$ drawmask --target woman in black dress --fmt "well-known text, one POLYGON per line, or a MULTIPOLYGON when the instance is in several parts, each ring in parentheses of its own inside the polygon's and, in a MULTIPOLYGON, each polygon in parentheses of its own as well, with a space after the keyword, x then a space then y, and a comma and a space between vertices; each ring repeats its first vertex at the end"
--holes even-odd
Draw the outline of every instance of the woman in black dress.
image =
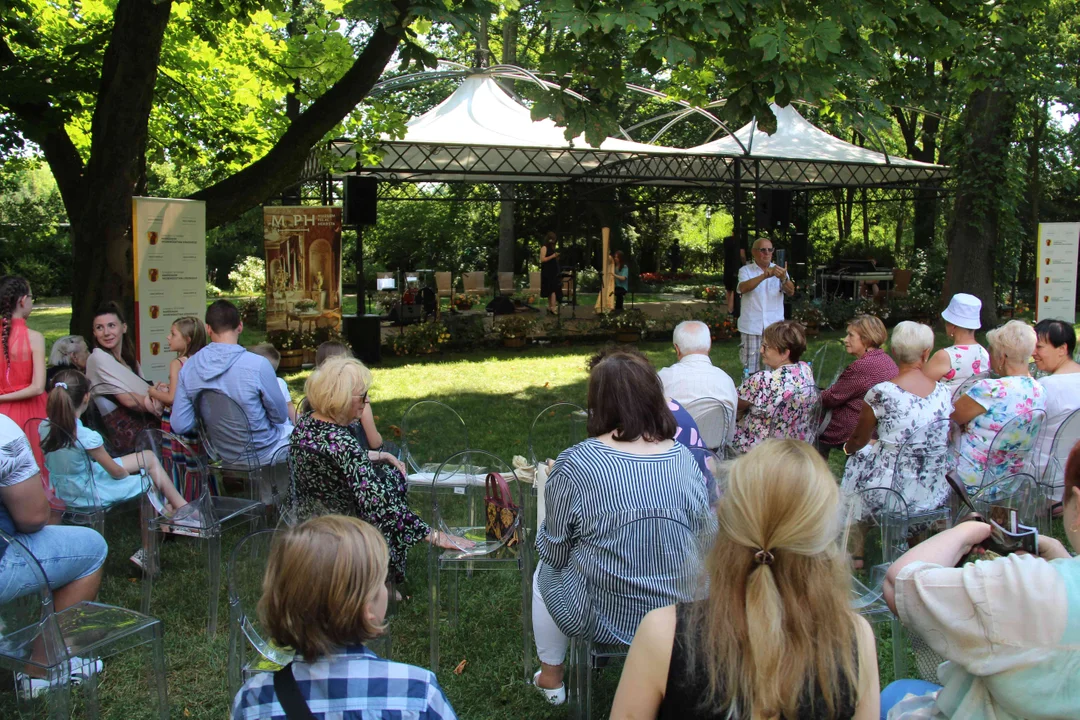
POLYGON ((555 250, 557 236, 555 232, 549 231, 546 235, 540 254, 541 276, 541 294, 549 300, 548 312, 553 315, 558 315, 558 302, 561 298, 561 287, 559 266, 557 262, 559 255, 555 250))

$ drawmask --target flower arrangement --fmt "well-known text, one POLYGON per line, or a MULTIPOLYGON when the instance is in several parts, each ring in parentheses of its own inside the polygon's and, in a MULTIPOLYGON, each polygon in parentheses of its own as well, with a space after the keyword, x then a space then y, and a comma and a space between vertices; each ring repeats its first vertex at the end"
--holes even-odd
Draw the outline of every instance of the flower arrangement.
POLYGON ((273 330, 267 333, 267 341, 270 343, 280 352, 296 350, 302 350, 304 347, 304 334, 297 330, 273 330))
POLYGON ((512 301, 519 306, 531 306, 537 301, 537 294, 524 291, 519 291, 512 296, 512 301))
POLYGON ((879 303, 875 300, 871 298, 866 298, 859 302, 855 309, 855 315, 870 315, 875 316, 884 322, 889 319, 891 312, 891 307, 886 304, 879 303))
POLYGON ((621 313, 610 313, 601 317, 600 326, 604 329, 614 331, 621 334, 642 333, 650 326, 649 318, 640 309, 632 309, 621 313))
POLYGON ((317 304, 314 300, 308 299, 300 299, 294 305, 294 310, 298 313, 304 313, 316 309, 317 304))
POLYGON ((495 330, 501 338, 508 339, 525 338, 533 325, 533 320, 519 314, 514 314, 502 318, 496 325, 495 330))
POLYGON ((793 318, 808 328, 819 328, 826 324, 826 319, 824 314, 816 304, 808 300, 804 300, 796 305, 793 312, 793 318))
POLYGON ((390 347, 396 355, 422 355, 435 353, 450 340, 450 334, 447 328, 440 322, 433 320, 430 320, 405 327, 391 342, 390 347))
POLYGON ((695 274, 686 272, 674 273, 662 273, 646 272, 639 275, 641 282, 648 284, 655 284, 676 281, 688 280, 693 278, 695 274))
POLYGON ((376 299, 376 304, 383 315, 389 314, 400 302, 400 294, 396 292, 385 292, 378 295, 376 299))
POLYGON ((471 309, 472 305, 480 303, 481 299, 478 295, 470 293, 463 293, 453 296, 454 307, 459 310, 466 310, 471 309))
POLYGON ((714 302, 722 302, 726 297, 726 290, 720 286, 710 285, 700 287, 697 293, 698 297, 711 303, 714 302))

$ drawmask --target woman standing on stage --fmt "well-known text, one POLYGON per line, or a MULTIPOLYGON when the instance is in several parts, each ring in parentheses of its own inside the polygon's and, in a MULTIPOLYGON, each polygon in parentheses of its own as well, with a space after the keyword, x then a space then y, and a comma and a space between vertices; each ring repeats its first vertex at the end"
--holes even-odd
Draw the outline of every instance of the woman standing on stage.
POLYGON ((541 277, 541 294, 549 300, 548 312, 553 315, 558 315, 558 303, 561 294, 559 266, 557 260, 559 255, 555 250, 557 236, 555 232, 550 231, 546 234, 540 253, 541 277))

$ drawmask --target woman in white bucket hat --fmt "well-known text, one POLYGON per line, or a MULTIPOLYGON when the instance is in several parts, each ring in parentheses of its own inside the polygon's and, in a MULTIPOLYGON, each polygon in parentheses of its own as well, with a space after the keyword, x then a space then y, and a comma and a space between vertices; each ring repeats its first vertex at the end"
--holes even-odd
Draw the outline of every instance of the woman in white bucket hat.
POLYGON ((946 334, 953 340, 953 345, 937 351, 923 369, 926 376, 945 385, 951 393, 966 380, 974 375, 990 372, 990 358, 987 350, 975 340, 975 331, 981 327, 980 317, 982 304, 978 297, 960 292, 952 297, 948 306, 941 314, 945 322, 946 334))

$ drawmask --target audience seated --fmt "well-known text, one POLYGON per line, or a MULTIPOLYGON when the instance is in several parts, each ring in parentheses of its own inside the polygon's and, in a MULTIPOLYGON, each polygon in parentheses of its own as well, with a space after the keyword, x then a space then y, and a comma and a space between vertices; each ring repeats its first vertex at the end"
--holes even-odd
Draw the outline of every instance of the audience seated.
MULTIPOLYGON (((206 311, 206 322, 210 343, 184 364, 180 372, 171 417, 171 426, 176 433, 187 434, 195 430, 198 395, 205 390, 213 390, 228 396, 245 412, 251 432, 251 440, 260 464, 269 465, 276 451, 289 442, 288 410, 272 367, 265 359, 247 351, 238 344, 243 325, 236 307, 226 300, 217 300, 206 311)), ((236 437, 236 449, 229 455, 240 456, 248 438, 236 437)))
MULTIPOLYGON (((393 442, 385 441, 376 426, 372 405, 370 401, 365 405, 359 421, 349 426, 350 431, 364 449, 383 450, 395 455, 399 454, 399 447, 393 442)), ((320 344, 316 351, 315 368, 319 367, 328 359, 341 356, 354 357, 350 347, 340 341, 327 341, 320 344)))
POLYGON ((310 375, 304 387, 312 411, 300 417, 292 434, 292 453, 298 453, 297 448, 309 448, 313 453, 330 456, 335 467, 329 469, 314 456, 298 458, 293 473, 293 499, 298 517, 304 518, 319 514, 332 513, 359 517, 379 528, 386 538, 389 547, 391 579, 399 582, 404 579, 408 548, 424 540, 444 548, 461 548, 471 546, 472 542, 435 531, 409 509, 404 464, 394 455, 382 451, 362 449, 348 428, 363 412, 371 382, 371 372, 355 358, 336 357, 328 360, 310 375))
POLYGON ((850 609, 850 570, 835 545, 839 531, 838 490, 827 464, 808 444, 793 440, 768 440, 732 464, 727 490, 718 506, 719 532, 707 559, 708 598, 693 603, 673 605, 650 611, 640 623, 626 662, 611 712, 612 719, 659 718, 674 720, 780 718, 879 718, 878 671, 874 636, 867 622, 850 609))
MULTIPOLYGON (((270 364, 276 375, 281 359, 281 353, 271 343, 262 343, 250 347, 249 351, 266 359, 270 364)), ((276 377, 277 383, 280 391, 286 403, 289 420, 289 424, 295 424, 297 413, 296 405, 293 403, 291 393, 287 383, 282 377, 276 377)))
MULTIPOLYGON (((585 632, 587 584, 601 579, 582 574, 604 570, 587 561, 598 553, 633 553, 634 546, 613 548, 606 545, 615 514, 631 510, 670 509, 701 517, 709 513, 709 498, 704 478, 690 451, 672 440, 676 430, 675 420, 665 401, 662 385, 652 366, 639 355, 615 349, 592 366, 588 381, 588 438, 561 453, 545 483, 546 516, 536 535, 538 562, 533 585, 533 627, 541 669, 533 680, 552 704, 564 703, 563 667, 570 637, 585 632)), ((598 612, 632 628, 647 610, 674 597, 675 589, 658 587, 647 590, 627 587, 625 594, 589 598, 598 612), (636 602, 643 608, 637 617, 626 617, 626 607, 636 602)), ((605 643, 612 639, 591 638, 605 643)), ((621 562, 633 563, 633 556, 621 562)))
POLYGON ((89 354, 89 350, 85 339, 78 335, 68 335, 54 341, 48 358, 49 366, 46 372, 46 388, 50 385, 56 373, 64 369, 75 369, 85 373, 89 354))
POLYGON ((857 427, 843 448, 848 458, 843 477, 843 487, 848 494, 870 487, 892 487, 895 481, 911 511, 936 509, 947 502, 951 488, 945 478, 948 467, 945 451, 948 440, 948 423, 943 423, 936 439, 942 452, 931 456, 936 461, 917 463, 914 458, 903 468, 899 479, 894 478, 894 470, 901 447, 928 423, 948 419, 952 411, 951 394, 946 387, 927 378, 922 369, 933 349, 934 333, 929 326, 907 321, 897 324, 892 333, 891 350, 900 371, 893 379, 876 384, 865 394, 857 427), (877 440, 871 440, 876 431, 877 440))
POLYGON ((863 398, 871 387, 897 377, 898 369, 892 358, 881 349, 887 338, 886 328, 880 319, 871 315, 858 315, 848 323, 844 344, 846 351, 855 358, 842 372, 834 384, 821 393, 821 404, 824 411, 832 410, 831 421, 818 439, 818 447, 826 458, 832 449, 842 446, 850 438, 858 423, 864 403, 863 398))
POLYGON ((799 360, 806 348, 805 334, 801 325, 793 321, 781 321, 768 326, 762 336, 760 347, 761 358, 767 369, 750 375, 739 388, 738 412, 740 416, 732 445, 737 452, 747 452, 760 442, 770 437, 812 440, 814 433, 812 411, 818 394, 811 367, 805 362, 799 360))
POLYGON ((454 720, 456 716, 432 671, 380 658, 364 644, 384 631, 388 597, 385 581, 388 567, 387 545, 377 529, 359 519, 337 516, 314 518, 295 528, 283 531, 273 544, 264 580, 258 615, 276 646, 294 648, 298 658, 277 673, 260 673, 248 680, 234 698, 232 720, 281 720, 303 716, 285 708, 278 689, 288 677, 312 717, 383 718, 425 718, 431 720, 454 720))
MULTIPOLYGON (((963 522, 912 548, 890 567, 884 585, 885 600, 910 632, 915 633, 948 661, 937 670, 943 688, 916 681, 897 680, 882 693, 883 713, 910 692, 926 696, 906 706, 923 706, 922 712, 903 713, 896 707, 899 718, 1075 718, 1080 707, 1080 684, 1076 683, 1080 657, 1080 639, 1075 618, 1080 617, 1080 559, 1073 557, 1057 539, 1045 536, 1038 537, 1039 556, 1016 554, 957 565, 990 536, 991 526, 983 521, 963 522)), ((1064 531, 1072 548, 1080 547, 1080 445, 1069 456, 1065 471, 1064 531)))
MULTIPOLYGON (((1042 427, 1038 449, 1042 471, 1048 462, 1054 438, 1061 425, 1070 414, 1080 408, 1080 365, 1073 360, 1076 344, 1075 330, 1071 323, 1059 320, 1044 320, 1035 325, 1037 339, 1033 358, 1038 370, 1048 374, 1038 379, 1045 392, 1045 410, 1047 415, 1042 427)), ((1053 499, 1060 502, 1060 496, 1053 499)))
MULTIPOLYGON (((951 418, 962 427, 957 472, 959 478, 970 488, 981 485, 992 441, 1005 424, 1017 417, 1031 419, 1034 411, 1045 410, 1045 394, 1041 385, 1029 375, 1029 361, 1036 344, 1036 334, 1032 327, 1020 320, 1011 320, 1006 324, 987 333, 991 369, 998 377, 979 380, 961 397, 956 400, 951 418)), ((1022 471, 1027 457, 1022 451, 1032 446, 1026 443, 1024 436, 1029 431, 1025 423, 1015 429, 1016 436, 1006 444, 1022 449, 1016 452, 1005 450, 1005 456, 993 459, 992 467, 1002 476, 1022 471)))
POLYGON ((134 344, 126 334, 128 329, 122 310, 116 302, 107 302, 99 309, 93 320, 94 343, 95 347, 86 362, 86 375, 91 387, 103 384, 113 387, 117 392, 111 395, 95 395, 94 400, 107 429, 114 452, 133 452, 138 434, 148 427, 156 426, 163 411, 161 404, 153 400, 148 392, 151 383, 142 377, 139 365, 135 358, 134 344))
MULTIPOLYGON (((39 562, 53 592, 54 610, 60 612, 80 602, 95 600, 101 583, 103 566, 108 548, 103 537, 91 528, 49 524, 50 508, 28 439, 10 418, 0 415, 0 529, 23 545, 39 562)), ((0 605, 38 590, 32 569, 0 539, 0 605)), ((30 668, 31 678, 21 672, 16 674, 17 690, 25 696, 37 696, 51 687, 49 681, 40 676, 36 669, 30 668)), ((70 660, 72 681, 81 680, 87 673, 85 662, 95 662, 100 671, 100 660, 92 661, 73 656, 70 660)))
POLYGON ((924 368, 924 373, 932 380, 940 382, 952 393, 970 377, 988 372, 990 368, 990 355, 976 340, 975 333, 981 326, 980 318, 982 303, 977 297, 962 292, 952 297, 948 306, 941 314, 945 322, 946 334, 953 340, 953 344, 936 352, 924 368))
POLYGON ((673 331, 673 343, 678 363, 659 370, 658 374, 662 382, 666 396, 685 406, 689 403, 702 398, 716 398, 728 407, 731 417, 735 416, 738 397, 734 382, 724 370, 713 365, 710 358, 711 340, 711 331, 705 323, 691 320, 679 323, 673 331))

